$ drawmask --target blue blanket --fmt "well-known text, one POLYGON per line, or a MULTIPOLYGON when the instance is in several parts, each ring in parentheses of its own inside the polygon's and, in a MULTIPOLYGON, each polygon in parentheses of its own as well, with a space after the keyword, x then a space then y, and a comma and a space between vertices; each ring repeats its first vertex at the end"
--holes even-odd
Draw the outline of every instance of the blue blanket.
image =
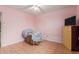
POLYGON ((27 38, 28 35, 32 35, 32 40, 37 42, 42 41, 42 34, 37 32, 33 32, 32 29, 27 29, 23 31, 22 34, 23 38, 27 38))

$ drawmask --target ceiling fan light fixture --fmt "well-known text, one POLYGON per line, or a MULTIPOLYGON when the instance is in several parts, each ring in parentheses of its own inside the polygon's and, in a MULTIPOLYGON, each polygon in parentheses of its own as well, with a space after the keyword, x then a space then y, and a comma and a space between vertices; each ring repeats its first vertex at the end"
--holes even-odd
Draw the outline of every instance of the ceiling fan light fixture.
POLYGON ((39 7, 37 5, 33 5, 33 7, 32 7, 34 11, 40 11, 39 7))

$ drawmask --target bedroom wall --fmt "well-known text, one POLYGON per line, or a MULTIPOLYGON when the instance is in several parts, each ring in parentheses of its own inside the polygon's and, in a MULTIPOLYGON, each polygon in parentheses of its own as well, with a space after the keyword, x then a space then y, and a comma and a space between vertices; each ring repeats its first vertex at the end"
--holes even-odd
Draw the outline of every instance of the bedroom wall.
POLYGON ((77 22, 76 20, 78 26, 79 24, 79 5, 77 5, 77 9, 76 14, 77 18, 76 16, 77 22))
POLYGON ((36 29, 37 31, 43 33, 44 37, 45 35, 45 40, 57 42, 62 43, 63 35, 63 30, 64 22, 65 18, 76 15, 76 6, 70 8, 66 8, 56 11, 54 11, 40 15, 37 17, 37 19, 36 24, 37 22, 36 27, 37 25, 36 29))
POLYGON ((34 29, 34 25, 33 22, 34 20, 33 19, 34 17, 28 14, 22 12, 15 9, 9 8, 4 6, 0 6, 0 11, 2 14, 2 18, 1 23, 2 21, 2 26, 1 31, 2 29, 1 34, 1 44, 2 46, 6 46, 12 44, 22 41, 23 41, 23 39, 21 35, 22 31, 25 29, 30 28, 34 29))

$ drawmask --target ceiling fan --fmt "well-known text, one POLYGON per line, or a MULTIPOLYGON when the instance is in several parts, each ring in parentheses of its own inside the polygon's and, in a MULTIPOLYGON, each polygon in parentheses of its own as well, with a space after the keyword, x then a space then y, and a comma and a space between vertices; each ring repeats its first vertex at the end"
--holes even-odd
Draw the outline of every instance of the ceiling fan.
POLYGON ((41 9, 41 5, 29 5, 27 6, 26 6, 22 9, 31 9, 35 12, 44 12, 42 8, 41 9))

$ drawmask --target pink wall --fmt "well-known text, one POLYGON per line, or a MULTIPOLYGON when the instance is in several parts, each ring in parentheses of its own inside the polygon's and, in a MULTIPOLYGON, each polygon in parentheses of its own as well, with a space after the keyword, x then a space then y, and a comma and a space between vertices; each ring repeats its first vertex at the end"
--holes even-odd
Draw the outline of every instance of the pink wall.
POLYGON ((2 21, 1 19, 2 23, 2 30, 1 28, 2 32, 1 35, 2 33, 1 39, 2 43, 1 41, 2 45, 3 46, 4 46, 12 44, 18 42, 23 41, 23 39, 21 35, 22 31, 25 29, 30 28, 34 29, 34 25, 33 20, 34 17, 30 15, 17 10, 10 8, 8 8, 4 6, 0 6, 0 11, 2 14, 2 21))
POLYGON ((61 43, 62 42, 63 34, 63 33, 64 19, 71 16, 76 15, 76 7, 70 7, 72 8, 67 8, 56 11, 54 11, 40 15, 37 17, 37 21, 36 24, 37 22, 36 27, 37 25, 36 30, 44 34, 46 35, 44 36, 48 36, 44 38, 47 40, 61 43))
POLYGON ((77 5, 77 9, 76 13, 77 17, 76 20, 77 18, 77 25, 79 25, 79 5, 77 5))

